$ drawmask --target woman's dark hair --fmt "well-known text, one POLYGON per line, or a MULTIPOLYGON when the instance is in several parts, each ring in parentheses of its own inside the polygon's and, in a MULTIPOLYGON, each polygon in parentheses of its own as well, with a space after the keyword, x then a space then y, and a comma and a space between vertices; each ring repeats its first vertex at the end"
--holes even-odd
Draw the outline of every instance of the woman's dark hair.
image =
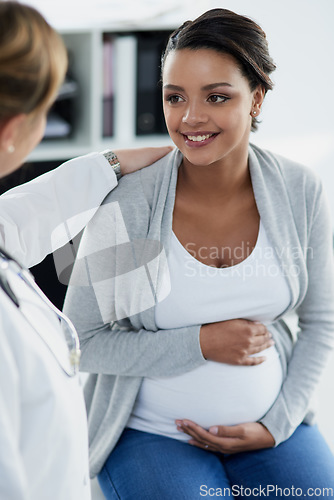
MULTIPOLYGON (((184 49, 196 50, 201 49, 210 49, 233 56, 238 63, 243 75, 247 78, 252 92, 259 84, 264 88, 265 93, 273 88, 273 83, 269 76, 274 71, 276 67, 269 54, 266 36, 260 26, 250 19, 225 9, 211 9, 193 21, 187 21, 170 35, 165 51, 162 57, 162 71, 168 54, 172 51, 184 49)), ((252 122, 252 130, 256 130, 258 122, 254 116, 252 122)))

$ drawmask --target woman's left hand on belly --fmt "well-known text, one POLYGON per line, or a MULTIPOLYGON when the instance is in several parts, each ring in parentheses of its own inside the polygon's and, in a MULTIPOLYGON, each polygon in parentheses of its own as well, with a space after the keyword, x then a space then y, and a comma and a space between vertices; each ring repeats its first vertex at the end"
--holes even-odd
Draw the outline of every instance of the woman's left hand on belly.
POLYGON ((181 432, 188 434, 191 438, 188 443, 207 450, 226 454, 230 454, 253 450, 273 447, 275 443, 274 439, 270 432, 261 424, 257 422, 241 424, 232 426, 212 426, 208 431, 190 420, 176 420, 177 429, 181 432))

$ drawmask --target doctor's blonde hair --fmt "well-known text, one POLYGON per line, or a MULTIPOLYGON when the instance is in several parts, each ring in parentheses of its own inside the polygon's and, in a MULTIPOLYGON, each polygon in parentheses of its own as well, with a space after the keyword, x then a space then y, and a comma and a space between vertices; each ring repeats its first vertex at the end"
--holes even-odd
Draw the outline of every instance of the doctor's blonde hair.
POLYGON ((22 113, 33 116, 40 111, 49 107, 56 96, 57 91, 63 80, 67 69, 67 51, 61 38, 37 10, 29 6, 13 1, 0 1, 0 125, 13 117, 22 113))

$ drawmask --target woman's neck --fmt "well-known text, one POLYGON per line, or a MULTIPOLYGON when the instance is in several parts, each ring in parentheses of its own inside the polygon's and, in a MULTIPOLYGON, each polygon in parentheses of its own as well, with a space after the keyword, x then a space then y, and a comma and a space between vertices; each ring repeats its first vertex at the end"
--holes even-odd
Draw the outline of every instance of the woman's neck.
POLYGON ((208 201, 217 199, 228 198, 241 194, 252 187, 248 165, 248 155, 244 155, 243 157, 223 160, 207 166, 199 166, 191 164, 184 158, 179 170, 178 185, 178 190, 180 189, 188 194, 195 196, 198 200, 202 198, 208 201))

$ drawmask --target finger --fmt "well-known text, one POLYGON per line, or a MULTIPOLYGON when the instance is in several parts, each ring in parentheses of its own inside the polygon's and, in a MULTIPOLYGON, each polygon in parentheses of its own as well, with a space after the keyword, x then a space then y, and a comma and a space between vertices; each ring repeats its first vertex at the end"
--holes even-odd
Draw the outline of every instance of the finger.
POLYGON ((256 354, 261 352, 268 348, 273 346, 275 344, 274 340, 270 339, 271 340, 266 340, 266 341, 260 344, 251 346, 247 350, 249 355, 256 354))
POLYGON ((219 438, 237 439, 241 439, 245 434, 245 427, 242 423, 238 425, 226 426, 219 425, 221 426, 211 426, 208 431, 211 434, 219 438))
POLYGON ((267 357, 265 356, 252 356, 245 358, 245 359, 243 363, 239 363, 243 366, 255 366, 261 364, 267 360, 267 357))
POLYGON ((213 447, 213 446, 209 444, 205 444, 192 439, 188 441, 188 444, 195 446, 202 449, 206 451, 218 451, 216 447, 213 447))
POLYGON ((212 426, 208 431, 196 425, 184 425, 185 421, 183 426, 188 428, 188 434, 193 436, 188 442, 190 444, 209 451, 212 451, 232 454, 244 449, 245 436, 247 435, 247 429, 245 424, 242 424, 234 426, 212 426), (198 437, 195 437, 196 433, 198 437))
POLYGON ((191 438, 188 442, 190 444, 195 444, 200 447, 204 449, 208 449, 212 447, 214 443, 209 442, 206 440, 202 438, 194 431, 190 429, 185 430, 181 430, 191 438))
POLYGON ((203 438, 200 431, 203 429, 192 422, 184 421, 182 421, 176 425, 179 431, 183 432, 197 440, 201 441, 203 438))
POLYGON ((254 335, 267 335, 270 333, 267 328, 263 323, 259 322, 253 322, 251 326, 254 333, 254 335))
POLYGON ((174 146, 170 145, 166 146, 154 147, 151 150, 156 152, 157 157, 160 157, 161 155, 165 155, 172 151, 174 148, 174 146))
POLYGON ((160 147, 151 147, 120 150, 118 149, 114 151, 117 156, 121 166, 121 170, 122 174, 126 174, 131 173, 139 169, 152 164, 173 150, 173 146, 162 146, 160 147))
POLYGON ((259 344, 267 342, 271 340, 272 339, 272 335, 267 329, 265 332, 261 333, 254 334, 253 340, 254 342, 259 344))
POLYGON ((206 444, 211 441, 213 436, 206 430, 197 424, 191 421, 187 420, 182 420, 180 421, 176 421, 178 430, 179 430, 187 434, 191 437, 198 441, 203 443, 206 444))
MULTIPOLYGON (((223 432, 224 427, 222 425, 221 436, 211 431, 216 427, 211 428, 210 431, 203 430, 197 437, 191 436, 192 438, 187 442, 190 444, 199 447, 208 451, 211 451, 225 453, 235 453, 239 448, 241 440, 239 436, 235 436, 234 434, 236 431, 229 428, 223 432)), ((195 435, 195 430, 194 432, 190 432, 195 435)))
POLYGON ((149 160, 153 162, 157 161, 157 160, 171 152, 174 148, 174 147, 169 145, 167 146, 153 147, 147 148, 147 152, 149 160))

